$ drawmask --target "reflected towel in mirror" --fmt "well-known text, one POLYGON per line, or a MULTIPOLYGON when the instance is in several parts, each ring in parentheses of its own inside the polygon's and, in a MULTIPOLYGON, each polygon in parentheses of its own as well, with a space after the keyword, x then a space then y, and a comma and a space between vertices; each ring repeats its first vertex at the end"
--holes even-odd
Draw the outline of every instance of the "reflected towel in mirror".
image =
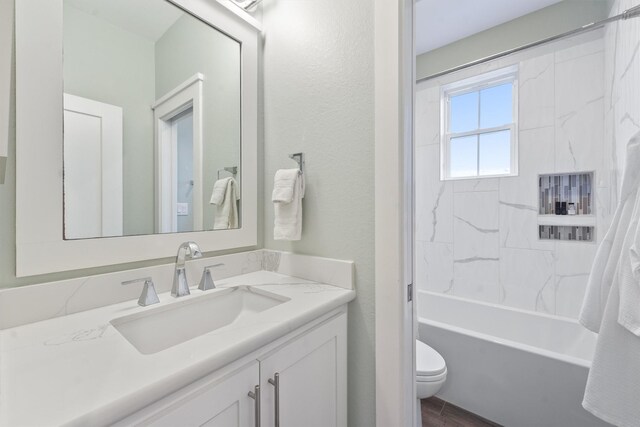
POLYGON ((238 186, 234 178, 228 177, 216 181, 214 184, 210 203, 216 205, 216 209, 213 230, 238 228, 238 208, 237 201, 239 198, 238 186))

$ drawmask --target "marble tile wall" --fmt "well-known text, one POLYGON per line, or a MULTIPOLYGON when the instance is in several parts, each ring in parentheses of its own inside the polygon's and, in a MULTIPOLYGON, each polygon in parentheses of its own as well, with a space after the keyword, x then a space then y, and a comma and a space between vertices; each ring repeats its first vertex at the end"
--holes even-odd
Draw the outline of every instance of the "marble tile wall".
POLYGON ((416 98, 416 139, 415 154, 416 228, 415 279, 418 289, 439 292, 529 310, 575 318, 579 313, 591 264, 597 247, 596 243, 543 241, 538 238, 538 174, 596 171, 596 241, 601 238, 611 216, 611 176, 615 176, 616 163, 604 151, 613 149, 605 147, 605 32, 600 30, 477 66, 464 71, 418 84, 416 98), (450 181, 440 181, 440 85, 510 65, 515 63, 519 66, 519 176, 513 177, 450 181))

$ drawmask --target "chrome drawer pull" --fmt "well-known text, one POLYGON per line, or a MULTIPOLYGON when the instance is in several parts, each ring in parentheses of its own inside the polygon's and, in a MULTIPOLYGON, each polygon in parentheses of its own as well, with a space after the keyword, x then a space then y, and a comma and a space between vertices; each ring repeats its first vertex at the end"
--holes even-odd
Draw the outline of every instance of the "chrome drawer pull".
POLYGON ((279 373, 275 373, 273 379, 270 379, 267 381, 275 387, 275 427, 279 427, 280 423, 280 419, 279 390, 280 387, 279 382, 279 373))
POLYGON ((256 401, 254 406, 255 408, 255 427, 260 427, 261 417, 261 407, 260 386, 256 385, 253 391, 248 392, 248 396, 256 401))

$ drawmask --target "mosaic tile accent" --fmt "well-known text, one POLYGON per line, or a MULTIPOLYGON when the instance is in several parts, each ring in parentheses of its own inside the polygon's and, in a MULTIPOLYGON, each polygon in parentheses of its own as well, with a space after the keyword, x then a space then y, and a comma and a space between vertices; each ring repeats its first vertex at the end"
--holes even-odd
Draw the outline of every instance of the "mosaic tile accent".
POLYGON ((539 175, 539 215, 552 215, 556 214, 556 202, 569 204, 574 202, 576 209, 576 215, 589 215, 593 214, 593 210, 592 206, 594 198, 592 185, 593 181, 593 172, 569 174, 539 175))
POLYGON ((539 227, 539 239, 546 240, 582 241, 587 242, 593 241, 594 227, 586 226, 563 226, 541 225, 539 227))

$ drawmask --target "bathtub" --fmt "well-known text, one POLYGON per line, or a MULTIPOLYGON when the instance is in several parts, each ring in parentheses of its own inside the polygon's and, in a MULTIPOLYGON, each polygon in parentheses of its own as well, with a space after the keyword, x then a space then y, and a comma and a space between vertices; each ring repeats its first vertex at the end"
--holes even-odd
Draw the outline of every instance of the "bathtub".
POLYGON ((437 397, 505 426, 514 427, 585 427, 610 425, 593 416, 582 408, 581 403, 595 344, 596 335, 588 331, 573 320, 494 305, 419 290, 418 303, 419 338, 437 350, 445 359, 448 370, 447 380, 437 397))

